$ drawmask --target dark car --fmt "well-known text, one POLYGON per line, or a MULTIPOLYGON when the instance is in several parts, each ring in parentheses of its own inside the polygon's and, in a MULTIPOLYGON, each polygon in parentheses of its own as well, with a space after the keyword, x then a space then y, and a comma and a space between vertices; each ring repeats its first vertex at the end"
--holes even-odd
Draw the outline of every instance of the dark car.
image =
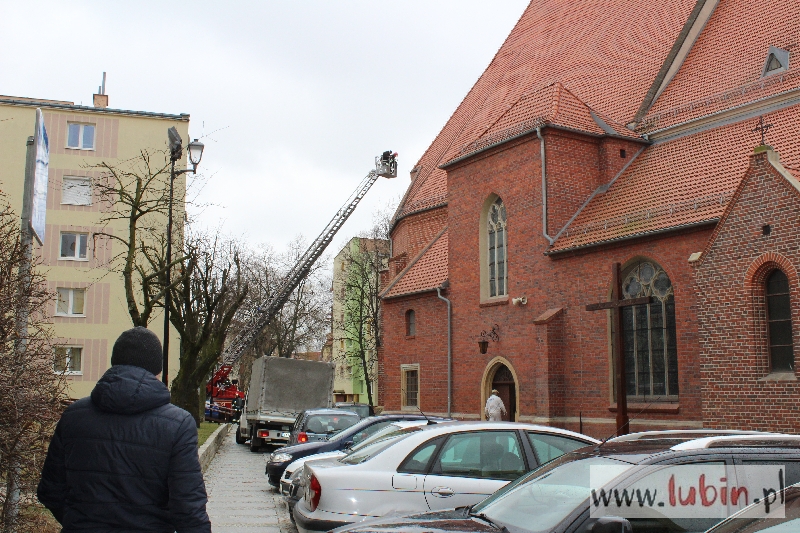
POLYGON ((365 439, 392 422, 400 420, 429 420, 433 423, 446 421, 450 419, 435 417, 426 417, 414 414, 388 414, 365 418, 356 424, 340 432, 328 440, 288 446, 275 451, 270 456, 267 463, 266 472, 270 486, 279 487, 280 479, 287 465, 296 459, 314 454, 342 450, 365 439))
POLYGON ((310 409, 301 412, 297 417, 289 437, 288 446, 318 441, 325 441, 331 436, 358 423, 361 418, 357 413, 338 409, 310 409))
POLYGON ((334 408, 338 409, 342 409, 354 412, 363 418, 375 415, 374 409, 372 405, 367 404, 363 403, 349 402, 338 402, 334 404, 334 408))
POLYGON ((756 503, 725 520, 706 533, 795 533, 800 532, 800 486, 796 485, 787 488, 784 492, 774 495, 777 505, 768 509, 762 502, 756 503))
POLYGON ((475 506, 387 519, 380 518, 337 528, 336 533, 408 532, 495 533, 702 533, 736 510, 754 501, 773 501, 784 485, 800 482, 800 436, 759 433, 727 435, 716 432, 694 432, 652 432, 631 435, 568 453, 517 479, 475 506), (709 511, 715 504, 728 513, 712 516, 720 510, 709 511))

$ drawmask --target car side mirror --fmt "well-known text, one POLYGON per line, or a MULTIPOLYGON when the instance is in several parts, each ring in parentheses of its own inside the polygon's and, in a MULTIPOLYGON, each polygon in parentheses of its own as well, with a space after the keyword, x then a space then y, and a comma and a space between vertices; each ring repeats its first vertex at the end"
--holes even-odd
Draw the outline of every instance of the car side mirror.
POLYGON ((599 517, 596 522, 590 527, 589 532, 592 533, 632 533, 632 527, 629 521, 625 518, 614 516, 599 517))

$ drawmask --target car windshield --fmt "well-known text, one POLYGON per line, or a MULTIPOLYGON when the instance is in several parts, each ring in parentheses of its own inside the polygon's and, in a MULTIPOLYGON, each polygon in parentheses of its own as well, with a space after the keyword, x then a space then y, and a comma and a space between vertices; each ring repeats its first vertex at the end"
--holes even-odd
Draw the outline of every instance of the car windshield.
POLYGON ((330 439, 332 441, 337 441, 341 439, 347 439, 352 436, 362 431, 363 429, 375 424, 376 418, 374 417, 369 417, 361 420, 356 424, 337 434, 330 439))
POLYGON ((414 432, 409 432, 404 434, 398 435, 392 438, 384 439, 372 443, 339 459, 339 461, 345 464, 360 464, 374 457, 399 441, 405 438, 414 432))
POLYGON ((604 468, 592 469, 592 486, 602 486, 635 466, 612 458, 567 454, 520 478, 473 507, 471 514, 484 516, 493 522, 506 527, 512 531, 537 532, 547 532, 562 521, 586 501, 590 494, 590 468, 599 466, 604 468))
POLYGON ((331 435, 337 433, 354 425, 360 420, 357 415, 349 413, 343 413, 339 414, 327 414, 311 415, 306 422, 306 431, 310 433, 331 435))

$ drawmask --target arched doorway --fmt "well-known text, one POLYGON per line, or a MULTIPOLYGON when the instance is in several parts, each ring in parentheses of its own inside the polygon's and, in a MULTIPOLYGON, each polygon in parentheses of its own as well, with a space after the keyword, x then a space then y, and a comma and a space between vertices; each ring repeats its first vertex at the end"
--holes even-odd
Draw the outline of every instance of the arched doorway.
POLYGON ((492 379, 491 389, 496 389, 506 408, 507 413, 502 420, 511 421, 515 421, 517 408, 516 403, 517 395, 515 379, 510 369, 502 363, 497 366, 492 379))

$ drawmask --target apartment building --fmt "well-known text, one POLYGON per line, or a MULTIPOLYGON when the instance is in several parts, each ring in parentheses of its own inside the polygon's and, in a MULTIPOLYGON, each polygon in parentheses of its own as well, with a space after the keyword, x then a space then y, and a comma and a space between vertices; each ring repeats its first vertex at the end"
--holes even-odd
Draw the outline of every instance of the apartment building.
MULTIPOLYGON (((56 338, 54 353, 54 372, 65 371, 68 377, 70 398, 80 398, 89 394, 97 381, 110 366, 111 349, 117 336, 132 325, 126 302, 123 281, 114 259, 121 252, 121 245, 106 238, 98 238, 98 233, 127 231, 125 221, 102 222, 109 209, 109 203, 101 201, 93 184, 104 175, 95 166, 104 162, 113 167, 138 158, 143 150, 161 160, 167 145, 167 129, 174 125, 187 145, 189 114, 169 114, 108 108, 108 95, 96 94, 93 107, 76 105, 72 102, 8 96, 0 96, 0 186, 16 213, 21 213, 26 159, 26 140, 33 135, 37 108, 41 108, 49 140, 50 154, 45 237, 42 246, 34 242, 34 250, 53 296, 49 309, 56 338)), ((174 222, 176 229, 173 235, 180 235, 184 216, 185 179, 180 175, 175 181, 174 222)), ((174 329, 171 334, 169 377, 174 379, 179 365, 179 340, 174 329)), ((161 337, 163 333, 163 315, 158 309, 148 326, 161 337)))

